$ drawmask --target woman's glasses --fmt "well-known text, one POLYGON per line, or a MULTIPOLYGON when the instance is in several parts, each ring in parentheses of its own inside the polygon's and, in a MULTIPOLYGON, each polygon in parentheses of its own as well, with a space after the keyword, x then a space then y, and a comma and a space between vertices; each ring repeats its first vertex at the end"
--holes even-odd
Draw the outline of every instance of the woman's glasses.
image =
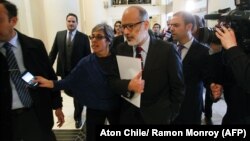
POLYGON ((100 35, 95 36, 91 35, 89 37, 90 40, 96 39, 97 40, 101 40, 107 37, 100 35))

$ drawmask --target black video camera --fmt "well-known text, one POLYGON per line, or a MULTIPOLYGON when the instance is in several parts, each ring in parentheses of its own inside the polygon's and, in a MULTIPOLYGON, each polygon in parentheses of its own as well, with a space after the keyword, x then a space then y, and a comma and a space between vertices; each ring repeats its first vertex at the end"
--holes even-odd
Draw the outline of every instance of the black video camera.
POLYGON ((235 0, 235 3, 236 9, 232 10, 229 8, 218 10, 218 14, 209 14, 204 16, 205 19, 210 20, 218 20, 218 24, 214 27, 213 28, 207 27, 200 28, 198 40, 201 42, 209 44, 212 43, 220 44, 220 41, 215 34, 215 27, 221 28, 219 27, 222 25, 226 27, 230 27, 234 30, 236 37, 238 45, 247 51, 250 51, 250 0, 235 0))

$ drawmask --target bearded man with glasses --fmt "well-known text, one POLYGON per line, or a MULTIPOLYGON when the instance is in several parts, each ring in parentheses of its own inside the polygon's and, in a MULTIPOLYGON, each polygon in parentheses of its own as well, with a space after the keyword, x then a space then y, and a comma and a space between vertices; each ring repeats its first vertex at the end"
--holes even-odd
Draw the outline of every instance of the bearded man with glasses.
POLYGON ((146 10, 139 6, 131 6, 124 11, 122 18, 122 26, 126 42, 117 46, 116 54, 118 55, 134 57, 136 56, 136 49, 139 45, 141 49, 141 54, 143 67, 143 71, 131 80, 121 80, 119 76, 119 71, 111 80, 111 87, 117 93, 131 99, 134 92, 141 93, 141 103, 140 108, 137 107, 125 100, 122 101, 120 124, 170 124, 174 120, 178 113, 184 97, 184 85, 181 60, 173 44, 159 40, 150 37, 148 32, 149 26, 149 17, 146 10), (143 84, 145 79, 145 85, 143 84))

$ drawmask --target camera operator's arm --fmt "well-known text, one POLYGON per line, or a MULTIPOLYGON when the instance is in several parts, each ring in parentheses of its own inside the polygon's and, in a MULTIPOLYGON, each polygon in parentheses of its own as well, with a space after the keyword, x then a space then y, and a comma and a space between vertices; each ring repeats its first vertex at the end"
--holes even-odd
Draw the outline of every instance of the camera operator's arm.
POLYGON ((222 27, 222 30, 218 29, 216 29, 216 36, 220 39, 223 46, 226 50, 225 51, 223 57, 225 59, 232 70, 234 75, 234 77, 238 85, 248 93, 250 93, 250 86, 249 88, 250 80, 250 61, 249 57, 242 47, 237 47, 237 44, 235 35, 233 30, 229 28, 222 27))
POLYGON ((234 32, 231 28, 227 28, 223 26, 221 26, 221 29, 217 28, 216 29, 216 33, 215 33, 217 37, 221 40, 221 45, 222 43, 223 48, 227 49, 226 50, 230 48, 238 46, 237 45, 236 38, 234 32))

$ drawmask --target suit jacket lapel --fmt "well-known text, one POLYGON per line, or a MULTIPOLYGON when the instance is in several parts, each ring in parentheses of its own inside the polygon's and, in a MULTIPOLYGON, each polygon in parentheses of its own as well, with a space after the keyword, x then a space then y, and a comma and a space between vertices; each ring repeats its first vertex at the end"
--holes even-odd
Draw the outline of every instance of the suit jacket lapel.
POLYGON ((17 31, 18 37, 18 39, 20 43, 22 50, 23 62, 26 69, 29 70, 32 68, 32 63, 29 63, 33 60, 30 59, 30 56, 33 56, 33 54, 36 49, 36 48, 30 45, 28 40, 27 42, 26 39, 25 35, 24 35, 17 31))
POLYGON ((66 30, 63 32, 62 33, 59 37, 59 41, 61 41, 61 45, 59 46, 61 49, 61 55, 63 55, 62 60, 61 60, 63 64, 67 61, 65 60, 66 56, 66 53, 65 55, 67 40, 67 30, 66 30))
POLYGON ((157 45, 155 44, 155 40, 151 38, 150 37, 150 41, 148 51, 146 57, 146 62, 143 63, 145 63, 144 68, 144 70, 142 71, 147 72, 148 68, 147 66, 154 66, 151 64, 153 64, 155 59, 157 56, 157 47, 156 47, 157 45))
POLYGON ((73 39, 72 53, 71 60, 76 51, 76 45, 78 45, 79 39, 78 41, 79 37, 79 34, 77 30, 76 33, 73 39))
POLYGON ((196 48, 195 50, 196 46, 196 42, 195 39, 194 39, 185 57, 183 61, 183 64, 187 64, 192 57, 195 53, 196 55, 196 48))
POLYGON ((79 34, 77 30, 76 33, 73 39, 73 47, 72 45, 74 51, 75 45, 77 45, 79 41, 78 37, 79 39, 79 34))

